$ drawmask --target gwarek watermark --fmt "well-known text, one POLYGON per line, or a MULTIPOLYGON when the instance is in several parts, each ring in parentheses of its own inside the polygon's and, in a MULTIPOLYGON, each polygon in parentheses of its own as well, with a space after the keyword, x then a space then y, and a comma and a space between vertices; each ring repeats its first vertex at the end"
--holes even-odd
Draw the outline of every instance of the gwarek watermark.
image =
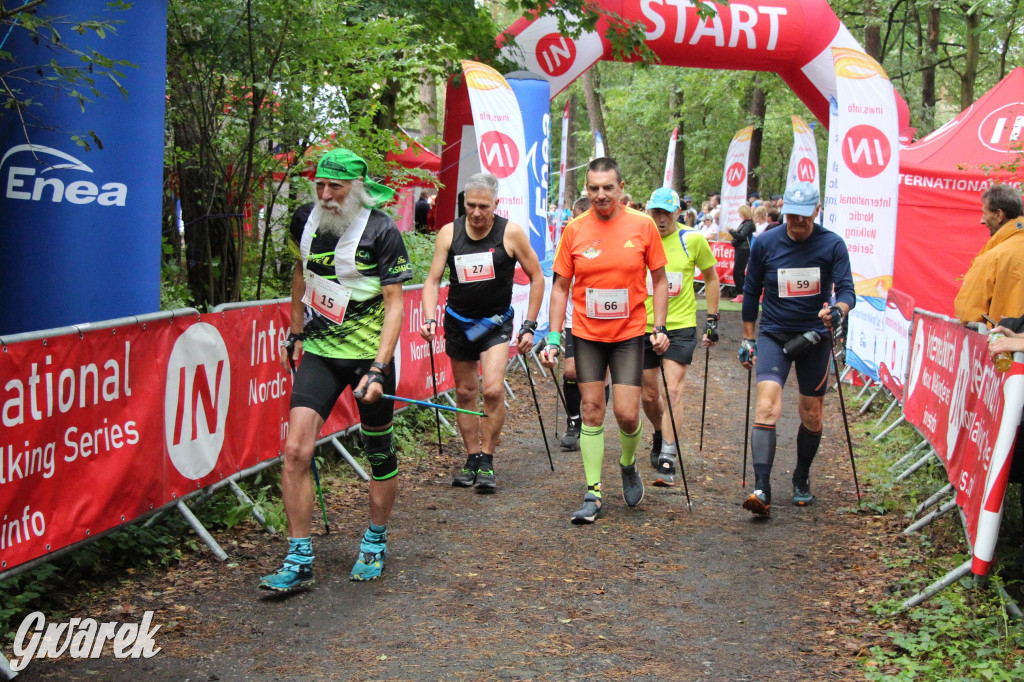
POLYGON ((98 622, 91 618, 72 618, 66 623, 47 622, 42 612, 37 611, 28 615, 22 622, 16 634, 10 668, 16 672, 24 669, 32 659, 55 658, 68 654, 73 658, 99 658, 106 642, 110 640, 115 658, 151 658, 162 650, 155 645, 154 635, 163 625, 152 626, 153 611, 146 611, 140 623, 98 622))

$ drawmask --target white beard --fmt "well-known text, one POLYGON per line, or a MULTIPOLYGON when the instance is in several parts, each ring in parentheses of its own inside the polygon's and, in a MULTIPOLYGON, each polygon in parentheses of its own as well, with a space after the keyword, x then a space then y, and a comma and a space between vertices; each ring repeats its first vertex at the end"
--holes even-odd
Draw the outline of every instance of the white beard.
POLYGON ((341 205, 333 201, 326 201, 320 200, 321 214, 317 228, 318 233, 341 237, 351 225, 363 207, 361 202, 355 193, 350 193, 341 205))

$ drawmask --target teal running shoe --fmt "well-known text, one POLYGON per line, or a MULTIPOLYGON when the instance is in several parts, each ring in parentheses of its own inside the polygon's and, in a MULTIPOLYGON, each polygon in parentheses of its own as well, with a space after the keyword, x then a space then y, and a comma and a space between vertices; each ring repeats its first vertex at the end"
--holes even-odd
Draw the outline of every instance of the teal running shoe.
POLYGON ((281 569, 260 579, 259 588, 283 593, 292 592, 315 584, 311 564, 303 564, 295 563, 286 559, 281 569))
POLYGON ((797 506, 808 506, 814 502, 815 497, 810 491, 809 481, 807 477, 798 478, 794 477, 793 484, 794 491, 793 496, 793 504, 797 506))
POLYGON ((354 581, 367 581, 376 579, 380 577, 384 569, 386 550, 386 530, 380 533, 375 532, 368 528, 364 534, 360 546, 358 558, 351 572, 350 579, 354 581))

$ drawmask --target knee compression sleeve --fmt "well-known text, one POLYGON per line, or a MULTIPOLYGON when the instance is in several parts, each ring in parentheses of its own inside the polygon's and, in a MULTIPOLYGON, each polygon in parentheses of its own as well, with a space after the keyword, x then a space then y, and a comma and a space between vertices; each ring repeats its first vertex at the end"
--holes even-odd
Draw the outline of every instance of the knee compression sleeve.
POLYGON ((386 480, 398 474, 398 463, 392 438, 393 434, 393 426, 383 431, 368 431, 361 428, 363 438, 371 468, 373 480, 386 480))
POLYGON ((771 473, 776 450, 776 429, 774 425, 755 423, 751 433, 751 449, 755 476, 765 476, 771 473))

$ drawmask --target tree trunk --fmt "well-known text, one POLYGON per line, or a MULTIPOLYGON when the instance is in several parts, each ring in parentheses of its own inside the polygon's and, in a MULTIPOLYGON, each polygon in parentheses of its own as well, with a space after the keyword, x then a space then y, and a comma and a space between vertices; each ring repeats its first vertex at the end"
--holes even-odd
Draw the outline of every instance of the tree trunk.
POLYGON ((883 56, 881 53, 881 28, 878 19, 878 9, 877 0, 865 0, 863 9, 865 22, 864 35, 864 48, 866 53, 881 64, 883 60, 883 56))
POLYGON ((576 96, 572 93, 569 97, 569 112, 566 151, 565 196, 566 206, 571 208, 579 196, 577 180, 577 172, 574 168, 576 164, 576 155, 577 105, 576 96))
MULTIPOLYGON (((426 110, 419 115, 420 134, 422 138, 437 137, 438 133, 437 123, 438 119, 437 87, 433 76, 424 71, 422 80, 419 87, 420 98, 426 110)), ((427 147, 436 154, 440 154, 440 143, 435 141, 427 147)))
POLYGON ((755 73, 754 78, 749 111, 755 122, 750 144, 749 161, 749 170, 747 186, 747 195, 758 192, 759 188, 762 143, 766 109, 766 93, 761 84, 760 75, 755 73))
POLYGON ((178 228, 173 181, 170 167, 165 165, 163 176, 162 217, 161 226, 162 240, 169 247, 166 251, 162 250, 162 262, 181 264, 181 236, 178 228))
POLYGON ((605 155, 611 157, 610 143, 605 125, 601 100, 599 92, 600 86, 597 70, 596 64, 583 73, 582 78, 592 137, 595 130, 599 132, 604 142, 605 155))
POLYGON ((961 5, 965 10, 966 14, 965 19, 966 43, 964 71, 961 76, 960 101, 961 111, 969 107, 974 101, 974 86, 977 75, 980 56, 980 32, 981 12, 978 6, 961 5))
POLYGON ((925 128, 930 131, 934 126, 934 120, 936 100, 935 82, 936 78, 936 63, 938 59, 938 51, 940 24, 940 9, 937 3, 931 6, 928 11, 928 20, 925 45, 926 51, 925 57, 927 66, 922 70, 922 93, 923 123, 925 128))

